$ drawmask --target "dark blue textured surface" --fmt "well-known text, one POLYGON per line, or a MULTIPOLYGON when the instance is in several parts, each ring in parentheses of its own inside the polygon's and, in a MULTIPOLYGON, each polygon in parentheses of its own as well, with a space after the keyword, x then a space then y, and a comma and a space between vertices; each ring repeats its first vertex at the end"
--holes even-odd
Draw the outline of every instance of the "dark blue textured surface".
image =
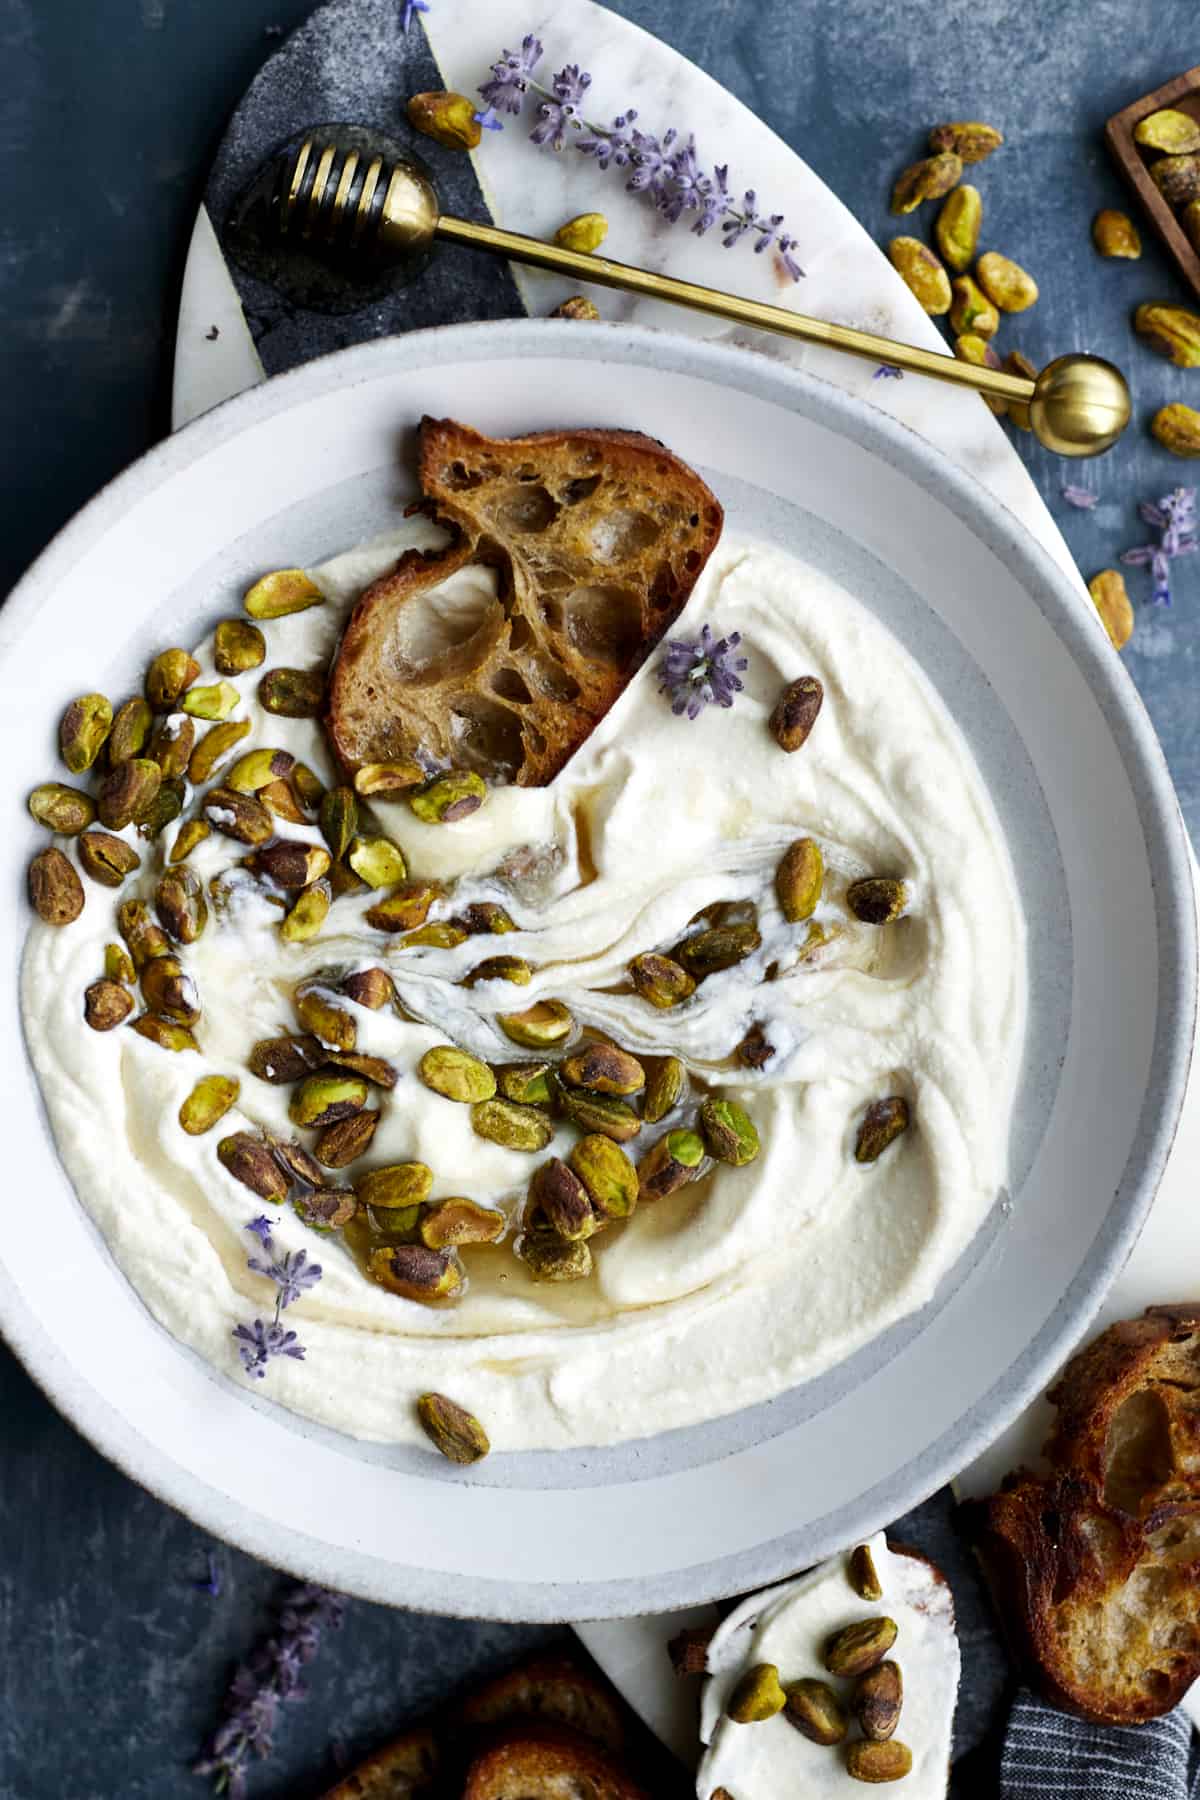
MULTIPOLYGON (((1008 132, 1006 151, 981 171, 991 241, 1031 267, 1041 283, 1042 304, 1006 334, 1037 361, 1066 348, 1091 347, 1124 364, 1135 385, 1138 424, 1115 454, 1082 475, 1103 497, 1095 514, 1072 513, 1058 497, 1064 467, 1019 440, 1087 575, 1140 537, 1133 502, 1187 478, 1187 469, 1145 438, 1148 415, 1168 398, 1200 399, 1200 372, 1177 371, 1135 346, 1127 315, 1140 298, 1186 298, 1151 244, 1140 264, 1102 263, 1090 249, 1089 220, 1098 206, 1126 202, 1098 138, 1106 115, 1200 59, 1194 0, 950 0, 883 0, 866 8, 831 0, 617 0, 616 9, 665 37, 727 84, 800 149, 872 231, 890 234, 885 198, 892 175, 919 150, 923 127, 941 117, 984 116, 1008 132)), ((166 429, 175 293, 192 218, 226 118, 276 37, 308 14, 309 0, 0 0, 0 142, 6 199, 0 222, 3 591, 77 505, 166 429)), ((225 1587, 217 1600, 193 1589, 209 1546, 202 1534, 105 1465, 52 1410, 10 1357, 0 1350, 0 1800, 165 1800, 205 1791, 184 1768, 217 1703, 229 1664, 265 1624, 282 1579, 234 1551, 215 1550, 225 1587)), ((310 1702, 291 1715, 278 1757, 255 1777, 254 1795, 316 1795, 332 1768, 331 1745, 362 1747, 467 1676, 553 1634, 408 1617, 355 1603, 342 1636, 312 1669, 310 1702)), ((1200 560, 1180 567, 1173 613, 1142 613, 1127 661, 1163 737, 1193 834, 1200 825, 1200 742, 1193 722, 1200 560)), ((958 1720, 963 1748, 979 1744, 1000 1691, 1001 1661, 968 1563, 952 1542, 943 1501, 903 1528, 948 1561, 960 1603, 969 1680, 958 1720)), ((981 1777, 960 1768, 961 1793, 985 1794, 981 1777)), ((562 44, 560 60, 588 55, 586 44, 562 44)))

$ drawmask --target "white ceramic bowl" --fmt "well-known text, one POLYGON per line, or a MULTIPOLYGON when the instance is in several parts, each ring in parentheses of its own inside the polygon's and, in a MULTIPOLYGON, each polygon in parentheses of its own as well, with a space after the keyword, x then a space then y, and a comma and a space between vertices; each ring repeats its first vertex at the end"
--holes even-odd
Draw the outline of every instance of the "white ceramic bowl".
POLYGON ((76 1425, 134 1478, 245 1549, 335 1587, 411 1607, 508 1618, 586 1618, 666 1608, 763 1584, 863 1536, 928 1494, 1014 1417, 1082 1332, 1133 1241, 1161 1173, 1181 1101, 1196 1008, 1194 922, 1184 838, 1162 755, 1125 671, 1063 575, 1001 507, 921 440, 845 394, 747 352, 649 332, 530 321, 441 329, 343 352, 238 397, 156 449, 99 496, 45 553, 0 614, 3 678, 0 736, 12 839, 0 918, 7 1191, 0 1237, 0 1325, 33 1374, 76 1425), (464 1475, 426 1453, 371 1447, 303 1423, 199 1362, 158 1327, 118 1272, 59 1167, 20 1036, 16 974, 27 918, 20 871, 36 840, 23 797, 54 766, 52 729, 66 695, 95 687, 128 692, 154 648, 197 639, 264 565, 315 561, 385 525, 409 496, 410 430, 423 412, 456 415, 499 434, 573 423, 635 427, 660 437, 702 469, 728 508, 731 526, 776 541, 833 571, 903 638, 966 728, 1012 843, 1031 924, 1032 1022, 1014 1140, 1014 1189, 928 1309, 820 1379, 738 1417, 601 1452, 493 1458, 464 1475))

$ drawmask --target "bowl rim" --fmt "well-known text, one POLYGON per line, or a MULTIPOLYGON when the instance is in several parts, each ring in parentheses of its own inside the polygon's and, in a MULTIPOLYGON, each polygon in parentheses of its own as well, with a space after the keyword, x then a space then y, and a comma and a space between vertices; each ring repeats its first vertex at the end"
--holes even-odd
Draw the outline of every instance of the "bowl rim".
POLYGON ((1008 509, 942 451, 907 425, 826 380, 739 347, 628 324, 582 327, 577 322, 523 319, 438 326, 333 352, 228 399, 146 452, 80 509, 20 579, 0 614, 0 652, 9 647, 44 594, 131 506, 253 425, 336 388, 353 388, 385 373, 511 354, 617 362, 700 378, 775 403, 787 403, 893 465, 948 508, 1012 570, 1067 649, 1120 744, 1145 834, 1158 914, 1159 984, 1155 1034, 1146 1094, 1122 1180, 1070 1286, 1042 1329, 967 1415, 900 1469, 835 1512, 745 1551, 652 1577, 530 1587, 522 1582, 447 1576, 343 1550, 255 1513, 180 1466, 85 1384, 0 1264, 0 1330, 32 1378, 70 1422, 126 1475, 215 1535, 301 1577, 371 1600, 454 1616, 515 1621, 572 1622, 665 1610, 760 1587, 810 1560, 813 1537, 849 1543, 922 1501, 980 1454, 1033 1399, 1088 1327, 1134 1244, 1161 1180, 1182 1109, 1195 1037, 1197 994, 1197 921, 1188 842, 1164 754, 1137 690, 1066 572, 1008 509))

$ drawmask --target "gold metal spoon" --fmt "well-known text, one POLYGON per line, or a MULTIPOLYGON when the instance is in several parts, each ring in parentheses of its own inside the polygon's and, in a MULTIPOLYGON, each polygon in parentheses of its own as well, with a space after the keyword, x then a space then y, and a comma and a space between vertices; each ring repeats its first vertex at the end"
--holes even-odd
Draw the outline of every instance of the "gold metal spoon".
POLYGON ((583 281, 678 304, 737 324, 773 332, 972 389, 987 396, 1029 406, 1032 428, 1043 445, 1066 457, 1093 457, 1112 447, 1131 418, 1128 384, 1116 366, 1099 357, 1071 353, 1053 360, 1033 379, 964 362, 956 358, 759 302, 441 212, 437 193, 425 168, 402 156, 372 155, 329 134, 321 141, 311 136, 280 162, 271 205, 280 240, 301 240, 382 266, 399 266, 425 257, 437 240, 464 245, 583 281))

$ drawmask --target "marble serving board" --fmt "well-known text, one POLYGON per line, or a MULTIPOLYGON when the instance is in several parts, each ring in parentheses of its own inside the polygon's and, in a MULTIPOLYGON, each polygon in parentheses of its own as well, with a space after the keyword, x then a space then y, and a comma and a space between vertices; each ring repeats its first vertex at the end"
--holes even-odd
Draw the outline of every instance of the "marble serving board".
MULTIPOLYGON (((224 261, 218 233, 231 201, 269 148, 304 124, 340 119, 370 122, 403 136, 406 95, 436 85, 472 93, 497 55, 532 30, 546 45, 545 72, 581 58, 593 74, 594 112, 603 119, 633 104, 647 129, 702 121, 701 144, 719 144, 734 188, 754 186, 766 211, 783 211, 797 237, 806 279, 794 285, 774 259, 663 225, 650 207, 582 155, 538 152, 519 123, 486 138, 469 162, 420 140, 420 151, 434 164, 447 208, 543 237, 579 211, 603 210, 611 221, 606 250, 616 258, 942 350, 945 342, 861 226, 799 156, 729 93, 661 42, 589 0, 563 0, 531 9, 523 0, 438 0, 407 39, 396 33, 397 0, 330 0, 264 67, 232 122, 196 224, 180 305, 172 417, 177 427, 228 396, 324 350, 420 325, 471 317, 547 313, 577 287, 536 272, 471 261, 466 252, 444 252, 430 281, 338 319, 299 313, 224 261)), ((1090 601, 1064 541, 1006 434, 977 397, 915 377, 878 379, 872 365, 603 290, 592 293, 602 315, 745 344, 747 353, 779 357, 870 401, 940 447, 988 487, 1069 573, 1090 615, 1090 601)), ((1192 1239, 1189 1172, 1200 1155, 1200 1082, 1194 1079, 1171 1166, 1142 1239, 1100 1313, 1103 1323, 1200 1287, 1200 1255, 1190 1264, 1180 1247, 1192 1239)), ((707 1615, 694 1613, 579 1626, 583 1641, 649 1724, 690 1764, 698 1751, 693 1699, 670 1674, 664 1644, 677 1628, 707 1615)), ((985 1492, 1016 1462, 1036 1458, 1045 1427, 1045 1405, 1038 1405, 959 1479, 963 1492, 985 1492)))

